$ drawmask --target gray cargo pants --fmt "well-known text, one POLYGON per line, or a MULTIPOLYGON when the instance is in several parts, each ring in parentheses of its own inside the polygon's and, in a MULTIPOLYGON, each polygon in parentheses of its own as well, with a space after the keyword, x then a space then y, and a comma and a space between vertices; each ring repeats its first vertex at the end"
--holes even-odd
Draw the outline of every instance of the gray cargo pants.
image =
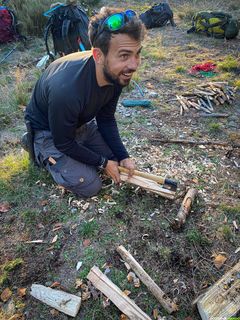
MULTIPOLYGON (((98 175, 96 167, 79 162, 64 154, 55 147, 52 136, 50 131, 35 131, 34 136, 34 145, 35 155, 37 163, 44 166, 51 174, 55 182, 81 197, 90 197, 96 195, 100 190, 102 186, 101 180, 98 175), (49 157, 51 157, 56 161, 55 165, 48 161, 49 157)), ((108 158, 109 159, 115 159, 112 152, 103 139, 97 128, 95 121, 91 121, 78 129, 75 138, 78 144, 83 144, 91 150, 108 158)))

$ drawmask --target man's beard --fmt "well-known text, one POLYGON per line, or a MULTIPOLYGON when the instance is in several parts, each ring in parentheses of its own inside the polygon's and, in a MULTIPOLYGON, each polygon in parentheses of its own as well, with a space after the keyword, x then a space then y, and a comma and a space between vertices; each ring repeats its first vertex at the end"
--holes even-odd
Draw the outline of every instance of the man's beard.
POLYGON ((117 76, 111 73, 109 69, 107 64, 105 62, 103 69, 103 73, 106 80, 110 83, 114 85, 118 85, 119 86, 124 87, 128 85, 129 85, 131 78, 130 80, 125 82, 126 83, 121 83, 120 80, 119 76, 117 76))

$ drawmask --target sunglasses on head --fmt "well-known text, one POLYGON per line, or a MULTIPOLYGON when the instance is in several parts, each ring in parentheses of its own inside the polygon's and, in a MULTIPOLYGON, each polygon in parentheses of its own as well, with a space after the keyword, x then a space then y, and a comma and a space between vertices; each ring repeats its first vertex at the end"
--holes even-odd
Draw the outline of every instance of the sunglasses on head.
POLYGON ((136 13, 132 10, 129 9, 124 12, 115 13, 106 18, 103 22, 99 24, 98 30, 95 37, 94 42, 95 43, 97 38, 99 37, 102 32, 106 30, 107 31, 112 32, 117 31, 124 27, 127 22, 136 16, 136 13))

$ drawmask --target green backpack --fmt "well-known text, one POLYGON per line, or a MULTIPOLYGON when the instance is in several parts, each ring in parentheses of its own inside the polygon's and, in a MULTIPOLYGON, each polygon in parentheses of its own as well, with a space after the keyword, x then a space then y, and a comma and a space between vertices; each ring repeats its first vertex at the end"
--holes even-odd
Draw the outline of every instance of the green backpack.
POLYGON ((187 33, 195 32, 200 33, 204 33, 210 36, 217 38, 221 38, 232 39, 238 36, 240 27, 237 19, 233 19, 231 15, 223 12, 214 12, 206 11, 204 12, 199 12, 194 15, 192 19, 192 28, 187 31, 187 33))

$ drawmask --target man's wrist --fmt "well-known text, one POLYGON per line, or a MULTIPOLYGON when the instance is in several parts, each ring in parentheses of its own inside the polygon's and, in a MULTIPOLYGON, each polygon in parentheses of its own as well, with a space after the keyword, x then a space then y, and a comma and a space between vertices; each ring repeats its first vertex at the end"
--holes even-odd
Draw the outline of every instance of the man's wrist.
POLYGON ((99 163, 98 168, 102 170, 106 168, 108 160, 108 159, 102 156, 100 161, 100 165, 99 163))

